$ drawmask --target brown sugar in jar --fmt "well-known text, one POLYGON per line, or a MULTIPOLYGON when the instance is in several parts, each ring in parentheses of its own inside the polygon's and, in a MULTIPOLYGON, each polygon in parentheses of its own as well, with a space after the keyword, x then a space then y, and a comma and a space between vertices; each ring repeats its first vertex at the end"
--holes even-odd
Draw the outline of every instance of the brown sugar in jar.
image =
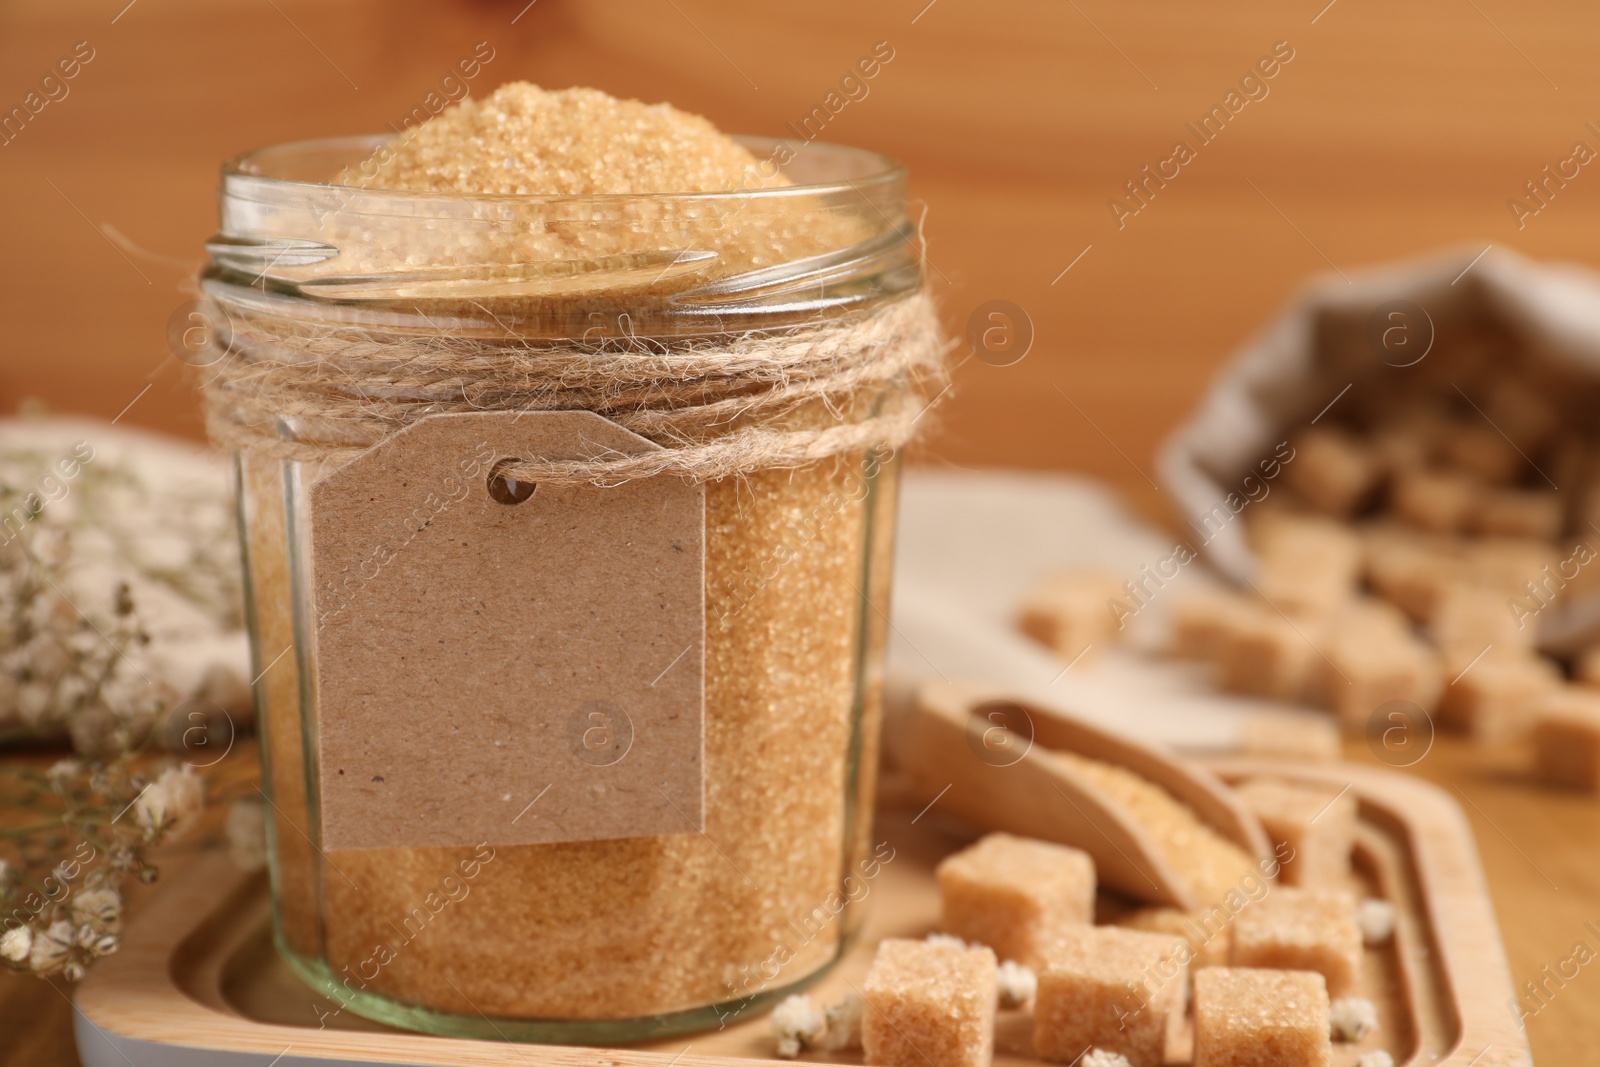
MULTIPOLYGON (((939 342, 905 216, 904 172, 879 156, 827 146, 729 140, 697 117, 576 89, 554 94, 516 84, 442 114, 397 145, 368 139, 272 148, 232 163, 223 178, 223 225, 204 284, 231 343, 207 402, 214 435, 237 449, 266 783, 278 949, 301 976, 359 1014, 430 1032, 552 1041, 617 1041, 718 1026, 814 978, 841 954, 886 855, 875 852, 870 827, 896 494, 894 451, 921 407, 919 385, 938 374, 939 342), (703 829, 541 843, 332 847, 319 790, 321 753, 338 708, 323 707, 318 575, 310 545, 312 489, 407 418, 428 416, 470 393, 470 406, 521 410, 547 397, 514 377, 460 386, 429 379, 428 360, 460 340, 530 353, 637 353, 644 360, 710 351, 721 373, 741 375, 696 443, 715 446, 748 429, 765 434, 707 475, 657 473, 704 486, 703 829), (294 372, 299 353, 359 351, 382 372, 328 386, 315 403, 251 394, 256 369, 273 361, 294 372), (766 345, 829 350, 797 359, 795 376, 767 372, 766 345)), ((682 432, 650 433, 659 412, 699 403, 710 379, 665 384, 642 376, 596 392, 598 410, 668 449, 686 447, 682 432)), ((386 578, 360 579, 338 610, 359 615, 386 578)), ((437 619, 385 639, 423 649, 437 619)), ((428 728, 428 711, 396 706, 395 718, 428 728)), ((444 494, 483 492, 481 470, 444 494)))

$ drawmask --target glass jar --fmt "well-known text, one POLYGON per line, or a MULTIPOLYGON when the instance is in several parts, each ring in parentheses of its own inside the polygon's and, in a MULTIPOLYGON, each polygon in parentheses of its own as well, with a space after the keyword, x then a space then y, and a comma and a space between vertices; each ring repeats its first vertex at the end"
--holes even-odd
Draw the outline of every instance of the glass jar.
MULTIPOLYGON (((703 830, 540 844, 333 848, 325 840, 319 662, 318 578, 310 545, 309 494, 337 465, 241 447, 235 455, 262 749, 276 946, 296 974, 355 1013, 403 1027, 450 1035, 604 1044, 722 1026, 816 980, 847 948, 878 866, 870 836, 896 491, 893 449, 869 448, 787 469, 754 470, 704 483, 703 830)), ((241 315, 406 338, 501 338, 536 350, 619 345, 670 350, 734 336, 774 335, 820 321, 847 323, 922 295, 901 167, 870 152, 749 140, 746 147, 794 184, 707 194, 569 197, 416 194, 327 184, 383 145, 377 137, 274 147, 233 161, 223 171, 221 223, 202 288, 219 309, 220 336, 241 315)), ((288 411, 274 423, 283 440, 337 441, 339 426, 288 411)), ((391 640, 422 643, 442 621, 423 613, 391 640)), ((443 732, 445 719, 396 706, 395 718, 443 732)), ((852 398, 850 406, 880 405, 894 386, 852 398)), ((249 360, 248 345, 236 345, 225 358, 249 360)))

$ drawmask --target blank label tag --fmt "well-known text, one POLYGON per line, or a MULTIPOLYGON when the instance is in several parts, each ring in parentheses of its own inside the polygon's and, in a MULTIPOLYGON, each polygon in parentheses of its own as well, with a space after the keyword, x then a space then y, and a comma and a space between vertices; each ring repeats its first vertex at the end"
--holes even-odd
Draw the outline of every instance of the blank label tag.
POLYGON ((656 445, 591 412, 487 412, 431 416, 411 425, 309 488, 311 567, 322 844, 325 849, 552 843, 694 832, 703 829, 704 489, 672 475, 636 480, 614 488, 506 482, 493 474, 509 458, 573 459, 654 450, 656 445))

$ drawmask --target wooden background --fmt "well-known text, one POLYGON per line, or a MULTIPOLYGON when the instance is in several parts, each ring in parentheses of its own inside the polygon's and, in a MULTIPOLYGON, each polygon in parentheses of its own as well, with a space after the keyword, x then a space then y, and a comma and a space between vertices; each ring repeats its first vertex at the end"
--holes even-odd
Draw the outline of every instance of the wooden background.
MULTIPOLYGON (((0 155, 0 412, 29 400, 198 437, 196 405, 163 336, 213 225, 217 163, 230 154, 284 140, 381 130, 409 112, 481 40, 496 50, 476 89, 518 78, 675 102, 737 132, 773 134, 811 110, 877 41, 889 41, 896 57, 828 127, 826 138, 885 150, 907 161, 926 211, 935 290, 953 332, 985 301, 1008 300, 1024 310, 1036 337, 1029 356, 1009 368, 967 361, 925 457, 943 463, 1080 469, 1117 483, 1142 511, 1157 513, 1150 456, 1223 361, 1308 276, 1449 248, 1503 247, 1542 257, 1600 263, 1600 166, 1586 167, 1520 230, 1506 202, 1581 139, 1600 148, 1600 64, 1600 7, 1571 1, 1514 4, 1506 0, 1256 0, 1111 2, 1107 0, 826 0, 757 4, 732 0, 452 0, 12 0, 0 7, 0 110, 9 111, 81 40, 95 50, 63 101, 49 104, 0 155), (1177 140, 1281 40, 1295 56, 1233 122, 1120 230, 1106 203, 1177 140)), ((1600 911, 1593 806, 1551 803, 1482 769, 1458 780, 1471 797, 1519 981, 1566 957, 1600 911)), ((45 986, 0 982, 0 1058, 38 1064, 66 1054, 64 1001, 45 986)), ((1583 973, 1528 1025, 1541 1063, 1590 1062, 1600 1037, 1593 1011, 1600 976, 1583 973)))

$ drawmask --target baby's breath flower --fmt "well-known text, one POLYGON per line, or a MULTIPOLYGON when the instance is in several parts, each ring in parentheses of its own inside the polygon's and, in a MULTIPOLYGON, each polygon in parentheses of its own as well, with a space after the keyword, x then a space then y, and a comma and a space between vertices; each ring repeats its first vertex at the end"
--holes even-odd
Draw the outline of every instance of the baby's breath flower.
POLYGON ((0 937, 0 957, 13 963, 22 963, 29 959, 33 940, 33 932, 31 927, 23 925, 5 931, 0 937))
POLYGON ((1080 1067, 1130 1067, 1130 1062, 1125 1056, 1112 1050, 1097 1048, 1092 1048, 1080 1059, 1080 1067))
POLYGON ((77 759, 62 759, 53 764, 46 773, 53 783, 60 783, 77 776, 82 772, 82 764, 77 759))
POLYGON ((861 1029, 865 1006, 864 998, 858 993, 851 992, 842 1002, 828 1006, 824 1011, 825 1031, 817 1046, 824 1051, 840 1051, 860 1048, 862 1041, 861 1029))
POLYGON ((114 887, 85 888, 74 894, 69 905, 69 910, 74 922, 81 924, 96 935, 117 931, 120 927, 123 903, 120 895, 114 887))
POLYGON ((36 596, 32 603, 28 619, 39 632, 48 634, 73 632, 77 628, 79 617, 77 610, 66 596, 52 590, 36 596))
POLYGON ((1396 909, 1392 903, 1379 899, 1366 899, 1358 906, 1357 919, 1365 944, 1371 946, 1380 946, 1387 943, 1393 936, 1396 923, 1396 909))
POLYGON ((967 942, 958 936, 941 932, 928 933, 925 939, 928 944, 940 946, 960 948, 968 948, 967 942))
POLYGON ((802 1050, 813 1046, 821 1040, 826 1031, 826 1021, 823 1012, 814 1007, 808 995, 791 995, 778 1004, 770 1016, 770 1025, 776 1040, 776 1051, 779 1058, 790 1059, 797 1057, 802 1050))
POLYGON ((175 839, 185 833, 203 804, 203 787, 199 778, 193 774, 192 768, 186 766, 181 768, 169 768, 141 792, 134 804, 133 813, 136 825, 143 829, 148 839, 153 839, 165 832, 175 839))
POLYGON ((1375 1005, 1370 999, 1350 997, 1333 1000, 1330 1006, 1330 1027, 1333 1040, 1346 1043, 1359 1041, 1368 1033, 1377 1028, 1379 1022, 1375 1005))
POLYGON ((1037 991, 1037 978, 1035 972, 1029 968, 1014 961, 1008 960, 999 964, 997 970, 997 989, 999 1006, 1011 1009, 1019 1008, 1034 998, 1037 991))
POLYGON ((49 974, 61 968, 69 957, 74 939, 74 932, 70 922, 58 921, 41 931, 36 931, 32 937, 28 961, 29 968, 40 974, 49 974))

